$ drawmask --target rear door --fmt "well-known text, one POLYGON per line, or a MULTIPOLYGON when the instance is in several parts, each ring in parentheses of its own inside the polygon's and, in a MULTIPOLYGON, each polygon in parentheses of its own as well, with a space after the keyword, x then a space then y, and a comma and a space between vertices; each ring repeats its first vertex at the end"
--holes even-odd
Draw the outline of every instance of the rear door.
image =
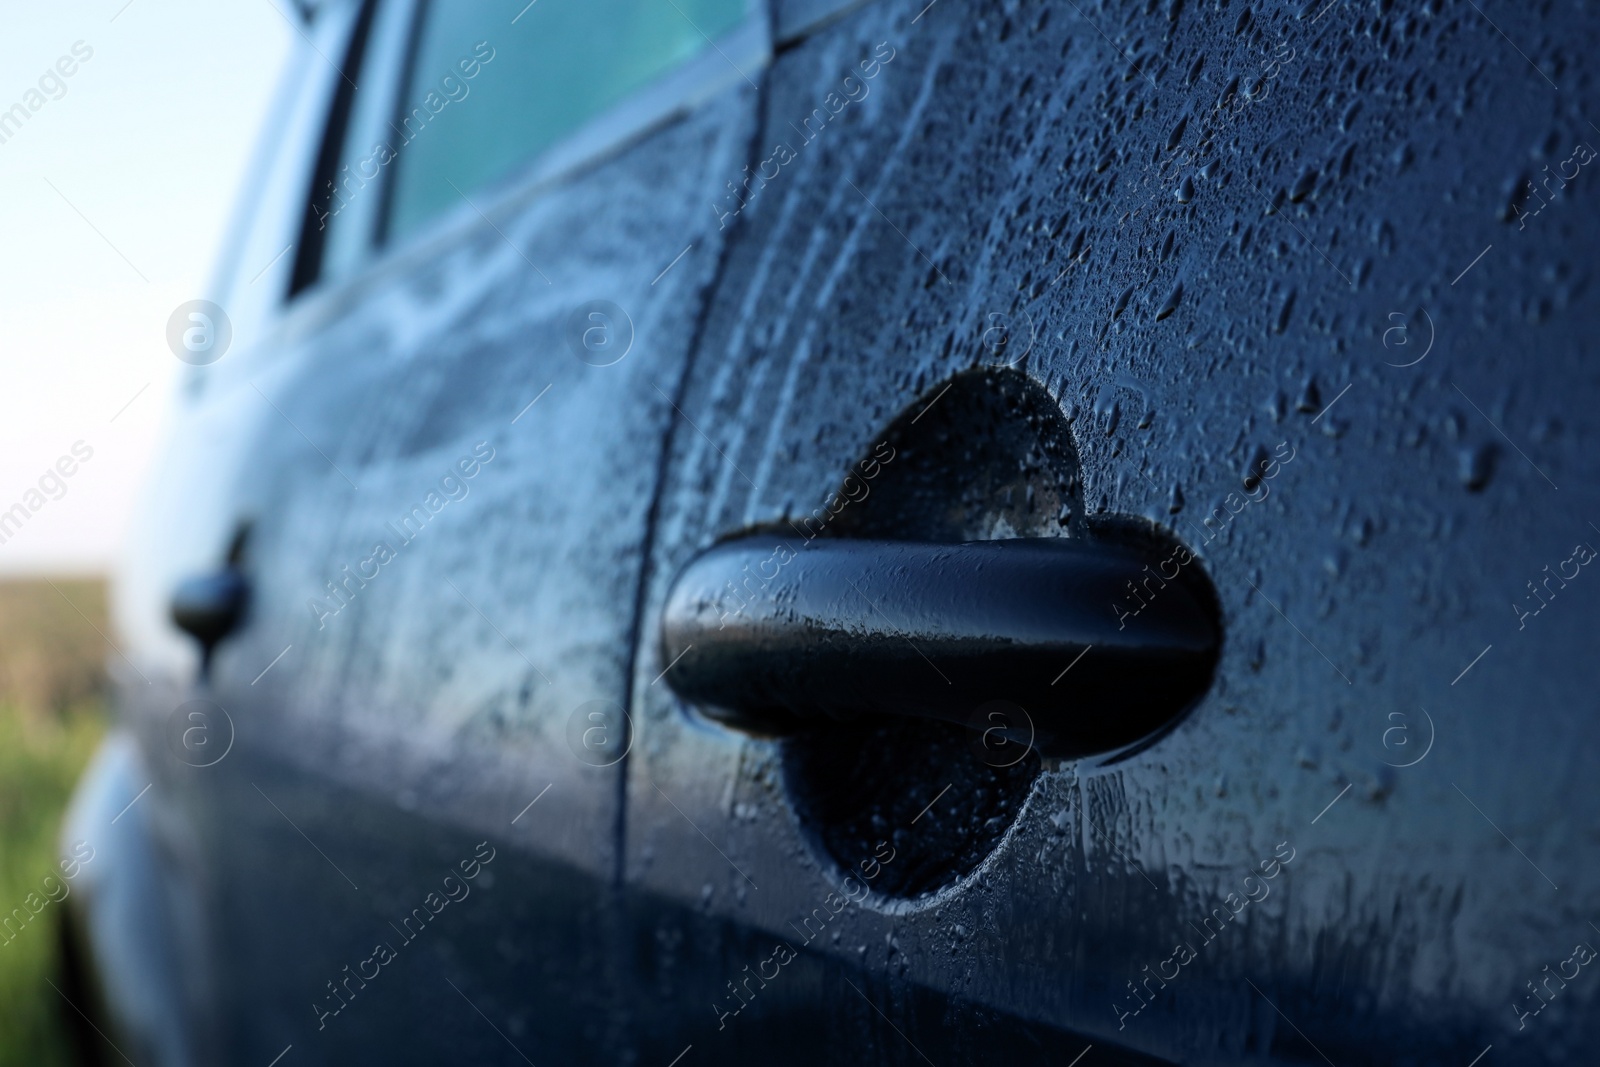
POLYGON ((318 14, 352 28, 321 60, 339 68, 320 166, 297 180, 306 219, 277 260, 242 265, 237 290, 278 283, 289 302, 261 334, 201 368, 139 533, 124 621, 158 686, 128 686, 162 783, 162 809, 190 827, 185 847, 200 888, 222 1062, 270 1062, 290 1045, 302 1063, 613 1060, 627 1017, 611 888, 618 874, 626 693, 645 531, 675 394, 722 237, 704 192, 745 160, 767 35, 760 12, 738 0, 567 5, 484 2, 386 3, 318 14), (179 580, 224 571, 244 578, 250 606, 201 676, 164 617, 179 580), (182 699, 207 701, 215 743, 200 754, 182 699))
MULTIPOLYGON (((1564 593, 1596 543, 1583 512, 1595 474, 1585 268, 1596 216, 1550 193, 1593 153, 1577 103, 1478 22, 1314 3, 1297 12, 1212 4, 1066 5, 883 0, 853 10, 779 52, 752 185, 681 407, 647 580, 629 774, 627 882, 658 1060, 788 1063, 1463 1062, 1550 1062, 1588 1056, 1594 991, 1570 977, 1591 952, 1593 789, 1578 752, 1592 744, 1592 608, 1564 593), (1016 555, 1134 561, 1109 589, 1080 567, 1076 588, 1016 581, 1016 555), (1189 634, 1178 597, 1192 598, 1208 668, 1197 698, 1162 691, 1189 634), (1052 643, 1048 614, 1005 614, 1042 591, 1082 617, 1091 640, 1052 643), (962 730, 947 692, 966 696, 975 729, 962 730), (1546 196, 1521 191, 1549 163, 1546 196), (972 664, 997 663, 983 694, 972 664), (993 538, 1022 548, 949 548, 993 538)), ((1544 26, 1540 56, 1583 56, 1593 28, 1544 26)))

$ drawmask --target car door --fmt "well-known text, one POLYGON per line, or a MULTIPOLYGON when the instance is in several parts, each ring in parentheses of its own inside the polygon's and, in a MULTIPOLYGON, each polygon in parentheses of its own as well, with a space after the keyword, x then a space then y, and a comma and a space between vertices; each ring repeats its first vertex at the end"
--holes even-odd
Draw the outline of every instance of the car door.
MULTIPOLYGON (((1583 829, 1595 790, 1568 752, 1592 738, 1577 647, 1594 611, 1562 595, 1594 543, 1573 488, 1594 482, 1583 258, 1595 217, 1560 199, 1589 135, 1573 104, 1479 22, 1317 3, 1298 12, 1177 4, 1112 7, 881 1, 854 10, 785 47, 771 71, 758 181, 750 189, 682 402, 651 556, 634 689, 626 883, 657 1057, 781 1063, 1452 1062, 1554 1062, 1593 1044, 1592 993, 1577 987, 1594 881, 1583 829), (1543 353, 1507 387, 1508 351, 1543 353), (1532 614, 1562 612, 1567 621, 1530 636, 1532 614)), ((1594 28, 1547 22, 1539 32, 1582 55, 1594 28)))
POLYGON ((287 1051, 312 1062, 504 1062, 615 1057, 628 1014, 615 923, 627 687, 645 532, 675 394, 723 234, 702 191, 745 158, 755 108, 751 85, 769 50, 762 12, 739 1, 569 6, 485 3, 323 5, 317 20, 344 19, 338 46, 307 45, 336 70, 318 167, 296 178, 302 223, 274 262, 244 264, 235 291, 278 282, 289 301, 259 332, 198 371, 136 538, 121 617, 152 685, 124 690, 160 779, 157 804, 189 828, 219 1062, 267 1062, 287 1051), (176 644, 168 610, 216 645, 205 657, 176 644))

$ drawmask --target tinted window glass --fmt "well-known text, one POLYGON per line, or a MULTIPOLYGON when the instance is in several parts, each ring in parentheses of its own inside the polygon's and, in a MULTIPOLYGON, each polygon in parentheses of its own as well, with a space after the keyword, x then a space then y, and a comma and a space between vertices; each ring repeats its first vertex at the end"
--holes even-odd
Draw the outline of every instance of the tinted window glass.
POLYGON ((713 47, 710 42, 734 29, 744 18, 747 0, 534 0, 432 0, 423 16, 407 87, 403 90, 395 130, 392 186, 386 240, 401 238, 475 188, 503 176, 591 118, 683 62, 713 47))

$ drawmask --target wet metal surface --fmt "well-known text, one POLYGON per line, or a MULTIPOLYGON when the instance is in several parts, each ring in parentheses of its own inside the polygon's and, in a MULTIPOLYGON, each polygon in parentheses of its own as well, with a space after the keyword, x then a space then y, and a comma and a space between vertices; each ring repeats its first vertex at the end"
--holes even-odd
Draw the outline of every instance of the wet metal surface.
POLYGON ((1597 437, 1590 109, 1600 24, 1568 9, 1423 2, 875 3, 781 5, 795 36, 764 69, 585 170, 467 211, 349 284, 302 299, 262 345, 235 344, 178 422, 121 582, 122 713, 153 780, 145 832, 187 920, 180 986, 201 1062, 354 1061, 816 1063, 1524 1064, 1590 1063, 1597 1043, 1594 666, 1597 437), (954 608, 992 609, 985 577, 910 606, 922 619, 849 618, 825 563, 882 552, 861 592, 903 597, 965 541, 1023 542, 999 554, 1120 547, 1140 565, 1095 594, 1101 618, 1071 640, 983 620, 983 639, 1061 652, 1021 690, 962 671, 954 608), (1026 744, 1009 718, 988 748, 930 696, 941 669, 973 697, 1024 706, 1061 682, 1075 720, 1138 726, 1078 749, 1026 744), (248 621, 219 644, 202 691, 196 649, 167 619, 179 581, 219 570, 247 523, 248 621), (747 620, 723 630, 684 576, 758 535, 789 546, 747 620), (225 708, 238 732, 230 757, 206 769, 171 753, 170 715, 199 694, 225 708), (1108 662, 1118 641, 1205 655, 1204 681, 1141 720, 1139 694, 1173 687, 1165 668, 1108 662), (395 927, 484 846, 497 857, 414 938, 395 927), (928 677, 900 686, 914 648, 877 673, 861 648, 927 638, 928 677), (335 981, 395 938, 396 957, 334 1014, 335 981), (727 665, 747 621, 773 659, 755 684, 727 665), (628 337, 621 359, 572 342, 596 314, 628 337), (1173 625, 1192 587, 1209 626, 1173 625))

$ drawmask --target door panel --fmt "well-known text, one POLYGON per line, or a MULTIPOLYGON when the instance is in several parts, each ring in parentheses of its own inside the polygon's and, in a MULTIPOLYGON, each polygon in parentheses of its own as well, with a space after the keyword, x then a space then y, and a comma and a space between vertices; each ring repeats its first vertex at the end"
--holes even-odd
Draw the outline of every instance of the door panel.
MULTIPOLYGON (((246 628, 219 647, 204 695, 225 710, 237 735, 227 757, 204 768, 183 765, 166 746, 172 699, 139 702, 146 747, 166 762, 164 789, 196 826, 226 1062, 267 1062, 289 1045, 312 1062, 522 1062, 521 1058, 614 1059, 628 1001, 617 970, 611 887, 620 861, 622 720, 608 711, 625 700, 642 546, 675 391, 721 244, 702 192, 744 161, 755 101, 744 87, 727 91, 579 174, 460 205, 428 240, 392 256, 352 283, 304 297, 269 343, 214 364, 202 407, 177 431, 176 451, 203 456, 219 410, 244 447, 228 452, 222 515, 207 549, 156 564, 171 577, 218 567, 236 530, 246 528, 241 566, 253 589, 246 628), (492 852, 467 894, 417 933, 405 920, 440 895, 444 877, 492 852), (343 987, 373 956, 386 943, 402 976, 343 987), (596 701, 615 739, 600 753, 581 744, 596 701), (585 348, 581 333, 599 328, 617 331, 585 348), (604 326, 585 315, 603 300, 604 326)), ((176 509, 146 517, 153 528, 187 521, 176 509)))
MULTIPOLYGON (((1084 12, 1028 4, 926 5, 887 0, 852 13, 779 57, 759 144, 783 165, 746 203, 682 405, 650 566, 633 692, 639 738, 629 762, 627 875, 638 966, 660 1008, 660 1051, 760 1049, 769 1062, 816 1062, 845 1033, 867 1034, 856 1062, 951 1062, 998 1011, 1052 1035, 1043 1063, 1091 1043, 1180 1062, 1468 1062, 1492 1042, 1496 1062, 1553 1062, 1593 1043, 1593 987, 1567 989, 1536 1029, 1526 980, 1572 954, 1595 904, 1587 825, 1596 792, 1574 753, 1593 741, 1592 672, 1578 651, 1595 618, 1590 601, 1518 600, 1567 620, 1527 636, 1504 606, 1585 540, 1596 466, 1584 259, 1598 223, 1576 204, 1532 240, 1534 201, 1506 203, 1509 159, 1556 163, 1586 136, 1573 99, 1553 102, 1529 65, 1465 22, 1337 6, 1323 16, 1156 6, 1084 12), (737 728, 739 708, 703 713, 674 696, 660 622, 678 575, 714 543, 765 534, 776 570, 819 537, 1141 539, 1215 587, 1223 650, 1208 692, 1169 732, 1108 756, 1042 759, 1010 793, 975 752, 965 763, 932 735, 870 726, 826 740, 737 728), (861 876, 910 860, 933 865, 929 896, 881 892, 861 876), (811 802, 846 777, 896 786, 855 813, 811 802), (793 1014, 811 1024, 767 1039, 764 1026, 793 1014), (1013 440, 1010 472, 991 455, 995 439, 1013 440)), ((1164 584, 1156 577, 1103 606, 1131 629, 1164 584)), ((772 573, 755 569, 719 606, 733 624, 772 573)), ((1593 27, 1545 28, 1583 55, 1593 27)), ((857 612, 893 615, 863 592, 857 612)), ((1118 715, 1114 699, 1083 713, 1118 715)))

